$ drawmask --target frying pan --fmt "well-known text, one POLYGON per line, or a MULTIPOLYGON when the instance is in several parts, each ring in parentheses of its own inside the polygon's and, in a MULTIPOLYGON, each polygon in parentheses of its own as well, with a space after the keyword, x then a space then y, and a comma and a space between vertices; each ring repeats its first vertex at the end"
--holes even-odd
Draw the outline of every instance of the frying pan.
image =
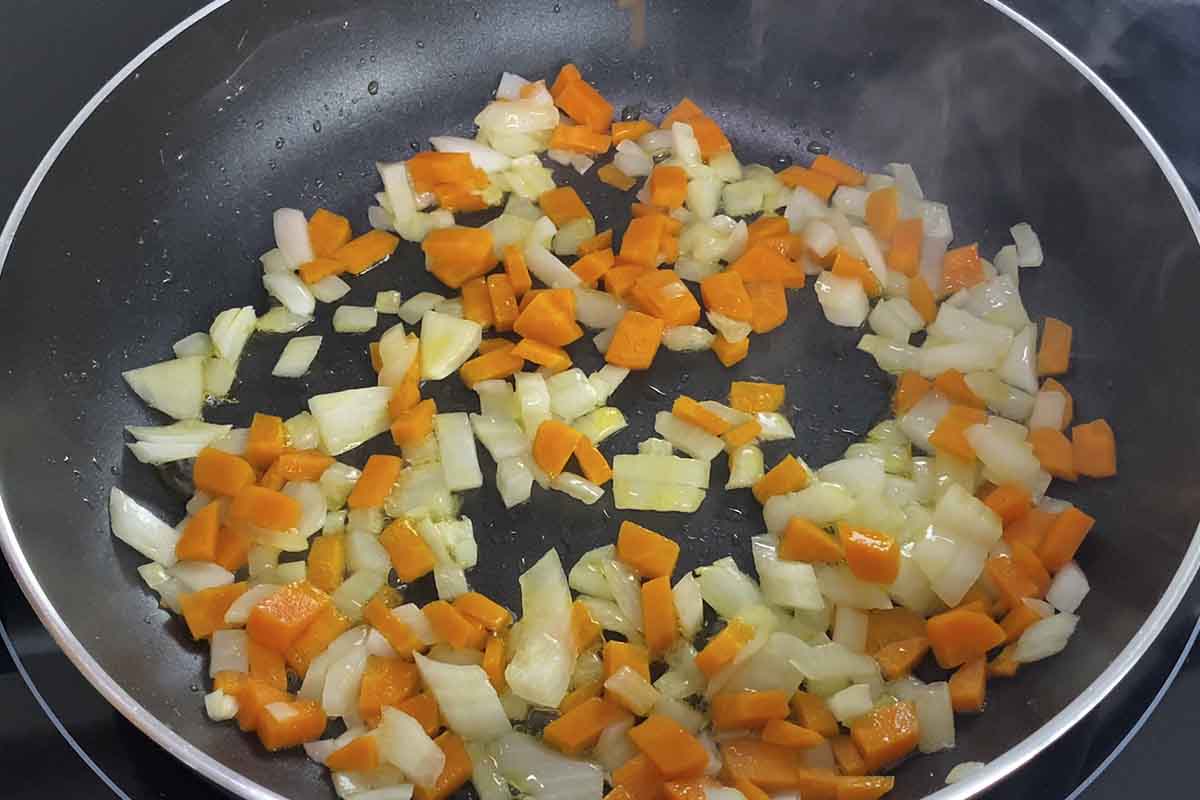
MULTIPOLYGON (((959 241, 979 239, 986 254, 1005 243, 1009 224, 1029 219, 1043 236, 1048 263, 1021 276, 1031 315, 1064 317, 1076 327, 1075 355, 1068 383, 1082 418, 1109 418, 1122 446, 1119 478, 1053 490, 1100 520, 1079 557, 1093 587, 1069 651, 990 688, 990 714, 958 720, 958 748, 901 765, 894 797, 966 798, 1001 780, 1053 741, 1112 690, 1154 640, 1200 565, 1200 471, 1192 449, 1200 433, 1199 376, 1185 347, 1200 289, 1200 217, 1178 174, 1141 123, 1093 73, 1044 33, 997 2, 829 0, 643 6, 644 16, 608 3, 499 2, 418 4, 379 0, 311 0, 281 4, 218 0, 169 31, 110 81, 53 144, 0 236, 0 376, 0 543, 27 596, 68 656, 115 707, 164 747, 221 787, 249 798, 331 797, 325 772, 296 752, 266 758, 254 740, 204 718, 201 697, 206 658, 176 620, 164 621, 134 571, 141 558, 109 536, 105 500, 114 481, 170 520, 182 514, 180 498, 122 447, 120 425, 161 423, 123 385, 120 371, 166 358, 171 342, 207 325, 218 310, 252 301, 265 308, 256 256, 271 245, 269 213, 278 206, 345 210, 361 231, 376 178, 372 162, 405 158, 432 134, 465 133, 503 69, 541 77, 571 59, 627 114, 659 114, 686 93, 715 115, 743 159, 782 167, 826 146, 855 163, 912 162, 930 196, 950 204, 959 241), (990 762, 972 779, 938 791, 950 766, 969 759, 990 762), (644 23, 645 45, 631 47, 631 30, 644 23)), ((632 419, 612 450, 629 452, 675 395, 719 397, 732 379, 756 376, 786 382, 797 450, 816 465, 832 460, 886 412, 889 385, 855 344, 859 334, 824 323, 810 292, 798 292, 787 328, 755 340, 751 358, 729 371, 709 357, 669 355, 621 387, 617 400, 632 419)), ((748 494, 714 491, 694 516, 615 512, 608 497, 590 508, 550 494, 507 512, 490 486, 465 498, 483 552, 472 586, 517 608, 516 575, 551 546, 568 562, 614 536, 618 518, 633 518, 683 542, 683 569, 732 553, 745 569, 762 517, 748 494)), ((373 381, 364 351, 371 336, 328 335, 313 372, 298 382, 266 378, 284 339, 260 334, 249 345, 233 404, 212 408, 209 419, 244 424, 256 408, 290 416, 313 394, 373 381)), ((416 248, 406 245, 384 266, 357 280, 347 302, 367 303, 382 288, 433 289, 416 248)), ((564 175, 589 199, 601 227, 624 226, 628 199, 586 177, 564 175)), ((446 382, 432 390, 442 408, 471 408, 469 393, 446 382)), ((328 306, 312 328, 329 334, 328 306)), ((360 464, 373 447, 349 454, 360 464)))

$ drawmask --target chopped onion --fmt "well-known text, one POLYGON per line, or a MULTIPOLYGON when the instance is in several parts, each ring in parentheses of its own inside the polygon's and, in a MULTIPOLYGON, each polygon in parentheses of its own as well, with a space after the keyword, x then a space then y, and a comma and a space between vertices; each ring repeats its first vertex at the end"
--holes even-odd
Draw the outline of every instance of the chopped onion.
POLYGON ((509 457, 497 461, 496 479, 497 487, 506 508, 511 508, 530 499, 533 481, 533 474, 522 457, 509 457))
POLYGON ((792 516, 801 516, 818 525, 826 525, 846 516, 854 509, 856 502, 852 494, 839 485, 821 482, 816 482, 798 492, 774 496, 768 500, 763 509, 764 518, 768 532, 775 533, 783 530, 792 516))
POLYGON ((249 669, 248 653, 249 649, 249 639, 247 633, 243 630, 217 630, 212 633, 210 641, 210 656, 209 677, 215 677, 219 672, 230 671, 248 673, 249 669))
POLYGON ((1011 420, 1023 420, 1029 417, 1034 407, 1034 399, 1031 395, 1004 382, 993 372, 968 372, 965 377, 968 388, 987 404, 990 410, 1011 420))
POLYGON ((283 306, 274 306, 258 319, 255 326, 257 331, 271 333, 291 333, 301 329, 313 321, 312 317, 294 314, 283 306))
POLYGON ((707 219, 712 217, 716 214, 722 195, 722 182, 715 176, 704 178, 698 178, 688 182, 686 201, 688 210, 698 219, 707 219))
POLYGON ((633 719, 626 719, 606 727, 601 733, 593 750, 592 755, 607 772, 612 772, 618 769, 630 759, 637 755, 637 751, 628 735, 629 730, 633 727, 633 719))
POLYGON ((944 415, 949 411, 950 403, 937 390, 926 393, 906 414, 898 419, 900 430, 916 445, 927 452, 934 451, 928 439, 944 415))
POLYGON ((289 208, 276 209, 273 215, 273 223, 276 246, 293 270, 315 258, 309 237, 307 220, 302 211, 289 208))
POLYGON ((422 321, 425 313, 433 309, 436 305, 445 300, 444 296, 429 292, 420 292, 402 303, 399 309, 398 314, 402 321, 410 325, 414 325, 422 321))
POLYGON ((127 426, 126 430, 138 440, 127 446, 142 463, 160 464, 195 457, 205 447, 229 433, 233 427, 228 425, 218 425, 190 419, 163 426, 127 426))
POLYGON ((924 192, 911 165, 904 163, 893 163, 886 164, 885 169, 895 180, 895 184, 902 193, 918 200, 924 200, 924 192))
POLYGON ((489 173, 498 172, 508 169, 512 163, 511 158, 475 140, 450 136, 436 136, 429 139, 432 146, 437 152, 467 153, 475 167, 489 173))
POLYGON ((1046 594, 1046 601, 1058 611, 1073 614, 1078 608, 1090 590, 1090 586, 1083 572, 1075 561, 1071 561, 1062 567, 1055 575, 1046 594))
POLYGON ((773 605, 786 608, 819 611, 825 607, 817 577, 811 564, 779 559, 777 552, 777 544, 773 536, 755 536, 752 540, 752 555, 761 585, 762 596, 773 605))
POLYGON ((1002 523, 1000 517, 989 507, 961 486, 956 484, 949 487, 934 509, 933 523, 937 529, 957 538, 964 538, 988 546, 999 540, 1002 534, 1002 523))
POLYGON ((1029 325, 1015 336, 1010 349, 997 370, 998 376, 1006 382, 1030 394, 1035 394, 1038 390, 1036 363, 1037 337, 1036 325, 1029 325))
POLYGON ((321 705, 326 714, 332 717, 357 716, 358 698, 368 656, 365 643, 353 647, 329 664, 322 690, 321 705))
POLYGON ((446 484, 442 465, 438 460, 406 468, 402 473, 396 487, 385 503, 385 511, 390 517, 403 516, 413 518, 431 517, 442 518, 457 513, 457 502, 446 484))
POLYGON ((647 154, 637 142, 630 140, 626 140, 617 144, 612 164, 623 173, 631 177, 640 177, 650 175, 654 165, 653 159, 647 154))
POLYGON ((751 487, 764 475, 764 457, 761 449, 754 445, 746 445, 736 449, 729 454, 729 477, 725 486, 726 490, 751 487))
MULTIPOLYGON (((590 375, 588 380, 597 391, 598 402, 603 403, 607 401, 629 374, 630 369, 607 364, 590 375)), ((622 414, 619 419, 624 423, 624 418, 622 414)), ((598 443, 597 439, 592 438, 593 443, 598 443)), ((619 409, 612 409, 619 414, 619 409)))
MULTIPOLYGON (((558 256, 572 256, 577 254, 579 245, 583 242, 595 236, 595 221, 589 217, 573 219, 563 224, 554 235, 552 242, 552 252, 558 256)), ((572 276, 579 278, 574 273, 569 271, 572 276)), ((574 285, 580 285, 581 281, 577 281, 574 285)), ((561 288, 556 285, 550 288, 561 288)))
POLYGON ((316 300, 309 286, 296 275, 291 273, 271 273, 263 276, 263 283, 268 294, 276 299, 286 308, 295 315, 307 317, 313 315, 316 300))
POLYGON ((268 584, 260 584, 251 587, 234 601, 227 610, 224 617, 224 623, 231 625, 244 625, 248 620, 251 610, 261 602, 279 590, 279 586, 268 584))
POLYGON ((227 695, 219 689, 205 695, 204 701, 206 714, 211 721, 218 722, 227 721, 236 717, 239 709, 237 697, 227 695))
POLYGON ((868 626, 868 616, 857 609, 845 606, 838 606, 835 610, 832 633, 833 641, 845 647, 852 652, 861 653, 865 652, 867 640, 868 626))
POLYGON ((472 388, 479 395, 480 403, 480 416, 497 419, 517 419, 514 388, 505 380, 488 380, 476 383, 472 388))
POLYGON ((867 201, 869 193, 866 189, 847 186, 839 186, 832 195, 831 202, 832 207, 849 216, 865 220, 867 201))
POLYGON ((640 632, 643 618, 641 586, 638 576, 629 566, 615 558, 603 560, 600 565, 611 595, 623 614, 631 623, 635 631, 640 632))
POLYGON ((578 600, 584 605, 593 621, 604 630, 613 631, 625 637, 631 641, 638 641, 642 635, 637 622, 626 615, 614 601, 583 595, 578 600))
POLYGON ((483 669, 477 666, 460 666, 435 662, 417 653, 415 660, 423 681, 433 694, 447 726, 464 738, 479 742, 486 742, 510 732, 511 726, 496 692, 483 669))
POLYGON ((595 347, 600 354, 605 354, 615 334, 616 326, 613 326, 602 331, 594 336, 592 340, 595 347))
POLYGON ((1060 392, 1042 389, 1035 394, 1032 410, 1028 418, 1028 427, 1032 430, 1040 428, 1050 428, 1060 431, 1065 427, 1066 396, 1060 392))
POLYGON ((763 596, 753 579, 740 570, 731 557, 725 557, 708 566, 697 569, 698 581, 703 600, 721 616, 727 619, 731 619, 739 615, 744 609, 763 604, 763 596))
POLYGON ((497 464, 505 459, 528 453, 530 448, 530 441, 514 420, 507 418, 498 418, 472 414, 470 420, 473 432, 497 464))
POLYGON ((333 604, 354 623, 362 620, 362 609, 370 600, 386 583, 387 572, 364 570, 353 574, 340 584, 332 595, 333 604))
POLYGON ((699 584, 691 573, 687 573, 676 583, 672 590, 679 627, 685 637, 690 640, 696 635, 703 623, 703 601, 701 589, 699 584))
POLYGON ((458 318, 429 309, 421 318, 420 356, 422 379, 441 380, 454 372, 477 351, 482 337, 482 326, 477 322, 458 318))
POLYGON ((885 589, 879 585, 868 583, 859 579, 852 574, 847 566, 818 565, 815 569, 822 594, 829 601, 838 606, 845 606, 862 610, 885 609, 894 607, 885 589))
POLYGON ((179 561, 168 569, 168 573, 177 580, 188 592, 192 592, 233 584, 233 574, 215 563, 196 561, 179 561))
POLYGON ((555 752, 527 734, 510 732, 496 742, 492 751, 497 763, 498 770, 520 793, 547 800, 600 800, 603 794, 604 775, 599 766, 590 762, 565 756, 555 752))
POLYGON ((295 337, 289 340, 272 370, 272 375, 277 377, 298 378, 303 376, 309 369, 319 350, 322 340, 322 336, 310 336, 306 337, 295 337))
POLYGON ((622 704, 640 716, 646 716, 653 710, 660 697, 658 691, 639 673, 629 666, 623 666, 607 679, 604 683, 605 690, 619 698, 622 704))
POLYGON ((332 321, 333 329, 340 333, 360 333, 372 330, 378 323, 378 311, 372 306, 359 306, 343 305, 336 308, 332 321))
POLYGON ((419 722, 410 716, 392 706, 383 706, 381 724, 376 733, 382 758, 400 769, 418 784, 425 786, 434 786, 445 767, 446 756, 434 741, 427 735, 419 722))
POLYGON ((1040 267, 1043 262, 1043 250, 1038 236, 1029 224, 1023 222, 1011 227, 1010 231, 1017 249, 1019 267, 1040 267))
POLYGON ((968 761, 957 764, 949 770, 944 782, 949 785, 965 780, 973 774, 986 767, 986 763, 977 761, 968 761))
POLYGON ((174 343, 172 347, 173 351, 178 358, 193 356, 207 357, 213 354, 213 343, 209 334, 204 332, 196 332, 174 343))
POLYGON ((728 215, 736 217, 747 216, 763 210, 765 195, 763 183, 756 180, 750 179, 724 185, 721 195, 721 206, 728 215))
POLYGON ((668 327, 663 334, 662 344, 670 350, 678 352, 689 352, 709 350, 715 337, 712 332, 697 326, 687 325, 668 327))
POLYGON ((744 340, 752 332, 752 327, 750 323, 732 319, 725 315, 715 311, 707 311, 706 315, 708 320, 727 341, 734 343, 744 340))
POLYGON ((506 681, 512 690, 530 703, 553 708, 558 706, 567 690, 574 661, 570 631, 571 594, 557 552, 553 548, 519 578, 522 596, 522 636, 505 671, 506 681))
POLYGON ((643 150, 653 156, 659 155, 671 149, 672 149, 673 135, 670 130, 659 129, 648 132, 637 139, 637 143, 643 150))
POLYGON ((354 389, 315 396, 309 399, 308 405, 320 431, 323 451, 335 456, 354 448, 388 429, 391 424, 387 406, 393 390, 386 386, 354 389))
POLYGON ((583 554, 571 569, 568 578, 570 587, 582 594, 593 595, 600 598, 611 599, 612 594, 603 570, 603 563, 615 559, 615 547, 611 545, 605 545, 591 550, 583 554))
POLYGON ((861 283, 856 280, 842 277, 829 272, 822 272, 815 285, 817 296, 827 319, 833 324, 846 327, 858 327, 866 320, 869 310, 869 302, 861 283))
POLYGON ((523 428, 528 436, 532 438, 543 421, 549 419, 551 414, 551 399, 545 379, 539 373, 517 373, 514 377, 517 403, 523 428))
POLYGON ((606 329, 616 325, 628 309, 626 305, 608 293, 575 285, 572 289, 576 302, 576 321, 591 329, 606 329))
POLYGON ((581 286, 581 279, 573 272, 552 252, 536 242, 531 242, 526 244, 524 253, 527 265, 531 274, 540 281, 551 288, 572 288, 581 286))
POLYGON ((855 720, 871 711, 874 705, 870 687, 865 684, 855 684, 840 691, 829 697, 827 702, 830 712, 842 723, 848 725, 855 720))
POLYGON ((335 302, 350 292, 350 285, 336 275, 330 275, 313 284, 309 288, 314 298, 323 303, 330 303, 335 302))
POLYGON ((175 548, 181 534, 165 523, 118 488, 114 487, 110 491, 109 509, 111 526, 114 535, 146 557, 165 567, 172 567, 176 562, 175 548))
POLYGON ((546 386, 550 396, 550 407, 553 414, 569 422, 593 410, 598 404, 598 393, 583 371, 577 368, 572 368, 546 378, 546 386))
POLYGON ((1031 663, 1057 654, 1065 648, 1079 621, 1079 617, 1071 613, 1059 613, 1035 623, 1025 630, 1017 642, 1013 657, 1018 663, 1031 663))
POLYGON ((204 398, 204 358, 193 356, 165 361, 148 366, 123 372, 122 376, 137 395, 150 406, 177 419, 197 419, 201 417, 204 398))
POLYGON ((867 334, 862 336, 856 348, 873 356, 878 366, 883 370, 891 374, 899 374, 914 369, 919 362, 920 352, 917 348, 890 338, 867 334))
POLYGON ((677 417, 666 411, 659 411, 655 418, 655 431, 672 444, 673 447, 695 458, 709 462, 724 450, 724 441, 700 428, 677 417))
POLYGON ((469 418, 465 412, 437 414, 434 418, 434 430, 437 437, 446 484, 451 491, 479 488, 483 484, 482 476, 469 418))
POLYGON ((953 748, 956 742, 954 716, 948 682, 940 681, 926 685, 913 699, 918 720, 919 737, 918 748, 921 753, 931 753, 953 748))
POLYGON ((285 273, 293 271, 294 267, 290 263, 285 255, 277 248, 272 248, 259 257, 264 273, 285 273))
POLYGON ((551 481, 551 488, 564 493, 587 505, 591 505, 598 501, 604 494, 604 489, 592 482, 574 473, 563 471, 551 481))
POLYGON ((912 334, 924 328, 924 320, 906 297, 895 297, 883 300, 877 304, 868 316, 868 321, 872 329, 880 335, 902 343, 907 344, 912 334))

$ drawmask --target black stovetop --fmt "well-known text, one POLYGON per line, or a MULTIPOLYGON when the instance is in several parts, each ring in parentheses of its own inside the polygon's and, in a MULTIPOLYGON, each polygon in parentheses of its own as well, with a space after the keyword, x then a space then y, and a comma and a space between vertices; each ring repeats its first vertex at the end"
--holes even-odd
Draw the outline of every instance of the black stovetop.
MULTIPOLYGON (((194 799, 222 794, 163 752, 108 706, 74 669, 38 623, 4 564, 0 561, 0 621, 5 647, 0 649, 0 772, 8 788, 0 794, 13 800, 108 797, 194 799)), ((1026 798, 1123 800, 1131 796, 1192 796, 1192 743, 1200 728, 1200 652, 1190 652, 1200 614, 1200 584, 1190 592, 1159 641, 1119 690, 1062 740, 989 796, 989 800, 1026 798)), ((6 64, 0 72, 0 106, 6 110, 0 165, 0 211, 7 212, 45 150, 83 103, 125 62, 166 29, 203 4, 197 0, 74 0, 69 4, 30 0, 6 0, 0 15, 0 49, 6 64)), ((1200 187, 1200 107, 1192 102, 1200 77, 1200 5, 1191 0, 1010 0, 1011 4, 1041 24, 1099 72, 1131 106, 1159 140, 1195 193, 1200 187)))

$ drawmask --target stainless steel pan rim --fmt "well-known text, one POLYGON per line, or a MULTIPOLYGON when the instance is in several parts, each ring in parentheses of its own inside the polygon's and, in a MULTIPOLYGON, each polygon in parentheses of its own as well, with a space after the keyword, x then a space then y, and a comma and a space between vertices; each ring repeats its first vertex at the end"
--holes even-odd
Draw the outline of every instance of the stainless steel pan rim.
MULTIPOLYGON (((97 663, 59 615, 32 570, 20 546, 3 501, 0 496, 0 547, 29 602, 48 631, 74 665, 108 702, 151 739, 200 774, 225 789, 250 800, 285 800, 287 799, 232 770, 193 745, 141 706, 97 663)), ((1200 568, 1200 531, 1198 527, 1175 575, 1147 620, 1110 665, 1073 701, 1042 726, 969 778, 931 794, 931 800, 966 800, 998 782, 1027 763, 1088 714, 1125 677, 1158 636, 1178 606, 1200 568)), ((143 63, 187 29, 231 0, 213 0, 155 40, 120 70, 85 104, 48 150, 21 193, 0 234, 0 272, 18 228, 40 184, 64 148, 100 104, 143 63)), ((1093 70, 1038 25, 997 0, 982 1, 1011 19, 1048 46, 1090 82, 1128 124, 1152 156, 1175 193, 1196 236, 1200 242, 1200 211, 1176 168, 1143 123, 1121 99, 1093 70)))

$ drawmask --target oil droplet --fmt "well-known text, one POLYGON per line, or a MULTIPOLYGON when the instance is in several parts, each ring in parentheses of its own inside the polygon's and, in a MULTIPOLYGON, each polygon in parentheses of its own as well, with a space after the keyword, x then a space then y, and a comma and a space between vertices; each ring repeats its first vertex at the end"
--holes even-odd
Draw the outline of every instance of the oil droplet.
POLYGON ((807 151, 815 155, 825 155, 829 153, 829 147, 822 143, 815 141, 810 141, 806 147, 807 151))
POLYGON ((278 137, 275 141, 274 145, 275 149, 279 150, 283 148, 285 144, 285 139, 282 137, 278 137))
POLYGON ((552 9, 553 13, 557 13, 556 14, 561 12, 561 5, 556 3, 553 7, 552 9))
POLYGON ((315 120, 312 124, 313 131, 319 133, 322 129, 322 124, 319 120, 315 120))
POLYGON ((823 85, 820 80, 813 80, 810 85, 814 89, 821 89, 823 85))
POLYGON ((823 136, 829 138, 833 137, 835 132, 832 128, 823 128, 821 132, 823 136))
POLYGON ((414 151, 419 151, 421 146, 419 141, 415 140, 411 140, 409 144, 410 148, 414 151))
POLYGON ((264 121, 262 120, 257 120, 254 125, 255 129, 262 129, 264 126, 264 121))
POLYGON ((473 13, 473 18, 477 21, 481 20, 482 16, 480 12, 476 9, 473 13))
POLYGON ((424 49, 424 42, 421 40, 417 40, 416 43, 416 47, 419 49, 424 49))
POLYGON ((375 80, 371 80, 367 86, 367 90, 368 94, 372 95, 376 95, 379 90, 379 83, 375 80))

